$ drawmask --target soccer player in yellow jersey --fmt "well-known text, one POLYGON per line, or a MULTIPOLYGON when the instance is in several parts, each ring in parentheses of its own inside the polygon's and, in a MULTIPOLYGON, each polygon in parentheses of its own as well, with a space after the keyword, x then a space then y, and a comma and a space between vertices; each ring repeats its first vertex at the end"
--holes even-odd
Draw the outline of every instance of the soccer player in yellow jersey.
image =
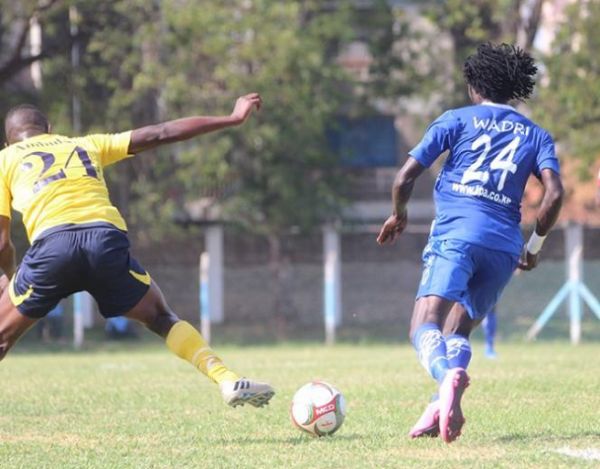
POLYGON ((96 299, 101 314, 106 317, 123 315, 140 322, 150 330, 164 338, 168 347, 180 357, 188 361, 219 385, 224 401, 233 407, 247 403, 261 408, 275 393, 268 384, 242 378, 228 369, 206 343, 198 331, 187 322, 180 320, 167 304, 158 286, 136 260, 130 256, 126 225, 117 208, 111 204, 103 174, 105 167, 142 151, 241 124, 248 118, 254 108, 260 109, 261 99, 258 94, 249 94, 238 99, 231 115, 187 117, 116 134, 100 134, 73 138, 51 133, 51 127, 45 115, 34 106, 22 105, 9 110, 5 119, 5 130, 8 146, 0 152, 0 267, 4 273, 0 279, 0 361, 20 336, 55 307, 60 300, 78 291, 87 291, 96 299), (31 245, 17 269, 15 262, 15 252, 10 236, 11 207, 23 214, 23 220, 31 245))

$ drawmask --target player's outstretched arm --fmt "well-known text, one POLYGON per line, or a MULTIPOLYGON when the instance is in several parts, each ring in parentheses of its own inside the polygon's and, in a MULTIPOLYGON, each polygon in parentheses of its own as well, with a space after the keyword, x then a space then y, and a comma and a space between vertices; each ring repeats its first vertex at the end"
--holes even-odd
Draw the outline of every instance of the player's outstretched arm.
POLYGON ((415 181, 422 173, 426 169, 414 158, 410 156, 407 161, 397 173, 393 184, 392 191, 393 213, 384 223, 377 238, 377 242, 382 245, 388 241, 393 242, 397 236, 401 234, 407 225, 407 215, 406 206, 411 196, 415 181))
POLYGON ((538 260, 538 254, 546 237, 550 230, 557 220, 562 206, 564 191, 560 177, 557 173, 550 169, 543 169, 541 172, 541 181, 544 187, 544 195, 537 216, 535 229, 525 249, 521 260, 518 267, 522 270, 531 270, 536 267, 538 260))
POLYGON ((600 207, 600 172, 599 172, 596 179, 596 191, 595 198, 596 206, 599 207, 600 207))
MULTIPOLYGON (((12 277, 16 269, 15 249, 11 239, 10 230, 10 218, 4 216, 0 216, 0 268, 9 280, 12 277)), ((3 290, 2 282, 0 282, 0 291, 3 290)))
POLYGON ((162 145, 190 139, 199 135, 242 124, 249 116, 254 108, 259 110, 262 103, 260 95, 255 92, 241 97, 237 99, 233 112, 227 116, 200 116, 188 117, 169 121, 136 129, 132 131, 128 152, 132 154, 155 148, 162 145))

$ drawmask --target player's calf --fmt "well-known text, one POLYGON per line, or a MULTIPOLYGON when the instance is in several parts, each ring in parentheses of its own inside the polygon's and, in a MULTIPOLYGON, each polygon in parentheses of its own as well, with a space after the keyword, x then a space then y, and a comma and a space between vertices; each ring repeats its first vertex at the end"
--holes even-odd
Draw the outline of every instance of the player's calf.
POLYGON ((172 327, 166 339, 167 345, 175 354, 189 362, 212 380, 219 385, 223 398, 228 405, 234 407, 248 403, 256 407, 261 407, 269 402, 274 394, 273 388, 268 384, 242 378, 225 366, 221 359, 208 345, 197 330, 186 321, 179 321, 172 327))
POLYGON ((139 302, 126 316, 139 321, 152 331, 164 338, 169 349, 178 356, 188 362, 214 382, 219 384, 223 398, 227 404, 234 407, 247 402, 256 407, 261 407, 267 403, 275 393, 268 384, 241 378, 227 367, 218 355, 213 351, 197 329, 187 322, 179 319, 175 313, 171 311, 157 285, 153 282, 145 296, 139 302))
POLYGON ((31 318, 19 312, 17 308, 13 306, 8 294, 5 291, 0 298, 0 360, 4 359, 7 354, 12 347, 24 333, 36 323, 37 319, 31 318))

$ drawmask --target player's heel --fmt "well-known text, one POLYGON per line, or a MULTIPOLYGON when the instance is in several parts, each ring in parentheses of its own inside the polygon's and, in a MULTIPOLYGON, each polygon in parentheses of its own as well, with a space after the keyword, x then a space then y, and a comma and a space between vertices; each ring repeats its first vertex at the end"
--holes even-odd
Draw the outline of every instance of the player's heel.
POLYGON ((460 436, 462 428, 466 420, 463 415, 461 407, 461 399, 464 392, 470 383, 470 379, 466 371, 462 368, 454 368, 448 371, 440 387, 440 417, 439 424, 441 438, 447 443, 450 443, 460 436))
POLYGON ((408 435, 412 438, 429 437, 433 438, 439 436, 439 400, 432 401, 434 402, 429 403, 425 410, 417 422, 410 431, 408 435))

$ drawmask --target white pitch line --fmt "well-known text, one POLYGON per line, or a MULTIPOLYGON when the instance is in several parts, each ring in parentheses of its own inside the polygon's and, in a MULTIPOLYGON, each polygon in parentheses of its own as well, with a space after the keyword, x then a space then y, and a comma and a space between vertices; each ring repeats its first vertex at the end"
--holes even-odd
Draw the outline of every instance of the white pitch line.
POLYGON ((596 460, 600 461, 600 449, 596 448, 576 449, 565 447, 554 450, 554 452, 564 455, 585 460, 596 460))

